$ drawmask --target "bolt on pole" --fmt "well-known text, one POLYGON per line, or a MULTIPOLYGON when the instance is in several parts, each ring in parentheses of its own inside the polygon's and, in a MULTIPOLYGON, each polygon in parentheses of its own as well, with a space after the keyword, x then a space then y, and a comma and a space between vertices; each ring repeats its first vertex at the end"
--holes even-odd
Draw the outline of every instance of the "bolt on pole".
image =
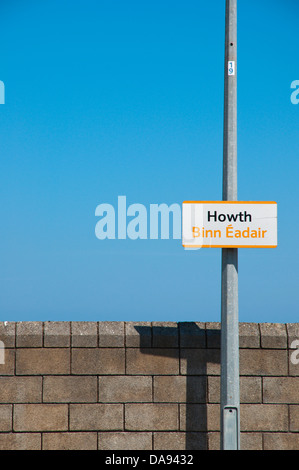
MULTIPOLYGON (((240 450, 240 404, 239 381, 239 332, 238 309, 238 248, 224 248, 222 252, 222 276, 221 299, 221 450, 240 450)), ((223 178, 223 201, 237 201, 237 0, 226 0, 225 39, 225 80, 224 103, 223 178)))

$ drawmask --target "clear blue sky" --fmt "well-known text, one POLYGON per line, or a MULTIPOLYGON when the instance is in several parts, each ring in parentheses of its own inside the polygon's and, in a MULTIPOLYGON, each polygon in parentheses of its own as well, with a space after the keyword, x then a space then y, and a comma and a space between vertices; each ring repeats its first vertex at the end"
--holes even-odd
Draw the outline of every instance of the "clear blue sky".
MULTIPOLYGON (((184 200, 220 200, 222 192, 222 152, 225 1, 175 0, 43 0, 1 1, 0 16, 1 63, 0 78, 6 86, 6 104, 0 106, 0 193, 1 239, 0 252, 1 320, 47 320, 220 321, 221 249, 205 249, 194 252, 184 251, 179 240, 98 240, 95 236, 95 207, 102 202, 116 204, 118 195, 126 195, 129 203, 180 203, 184 200)), ((291 82, 299 79, 298 44, 299 4, 297 0, 253 0, 238 2, 238 171, 240 200, 275 200, 278 204, 278 249, 242 249, 239 254, 239 297, 240 321, 267 322, 297 322, 299 301, 298 248, 299 105, 290 104, 291 82)))

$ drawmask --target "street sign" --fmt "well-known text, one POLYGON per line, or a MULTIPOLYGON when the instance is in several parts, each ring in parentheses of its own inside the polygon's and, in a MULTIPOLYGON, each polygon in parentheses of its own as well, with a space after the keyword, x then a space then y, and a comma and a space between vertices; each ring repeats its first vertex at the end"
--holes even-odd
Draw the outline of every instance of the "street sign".
POLYGON ((275 248, 277 245, 277 206, 276 202, 230 201, 183 201, 182 222, 182 243, 185 248, 275 248))

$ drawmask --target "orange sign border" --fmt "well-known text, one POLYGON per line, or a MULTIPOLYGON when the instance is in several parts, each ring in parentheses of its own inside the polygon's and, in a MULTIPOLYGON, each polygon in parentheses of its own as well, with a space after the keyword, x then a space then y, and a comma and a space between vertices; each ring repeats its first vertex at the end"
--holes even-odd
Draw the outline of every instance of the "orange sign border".
POLYGON ((194 204, 198 203, 203 204, 203 203, 208 204, 208 203, 223 204, 276 204, 277 206, 277 202, 273 201, 183 201, 183 204, 194 204))

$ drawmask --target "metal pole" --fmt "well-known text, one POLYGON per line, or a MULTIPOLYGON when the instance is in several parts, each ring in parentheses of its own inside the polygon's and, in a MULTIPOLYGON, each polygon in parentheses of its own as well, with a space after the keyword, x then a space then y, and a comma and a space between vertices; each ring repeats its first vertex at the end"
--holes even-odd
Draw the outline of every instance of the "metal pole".
MULTIPOLYGON (((238 310, 238 249, 222 249, 222 283, 221 306, 221 450, 240 450, 240 409, 239 386, 239 333, 238 310)), ((237 0, 226 0, 225 64, 224 135, 223 164, 223 200, 237 201, 237 0)))

